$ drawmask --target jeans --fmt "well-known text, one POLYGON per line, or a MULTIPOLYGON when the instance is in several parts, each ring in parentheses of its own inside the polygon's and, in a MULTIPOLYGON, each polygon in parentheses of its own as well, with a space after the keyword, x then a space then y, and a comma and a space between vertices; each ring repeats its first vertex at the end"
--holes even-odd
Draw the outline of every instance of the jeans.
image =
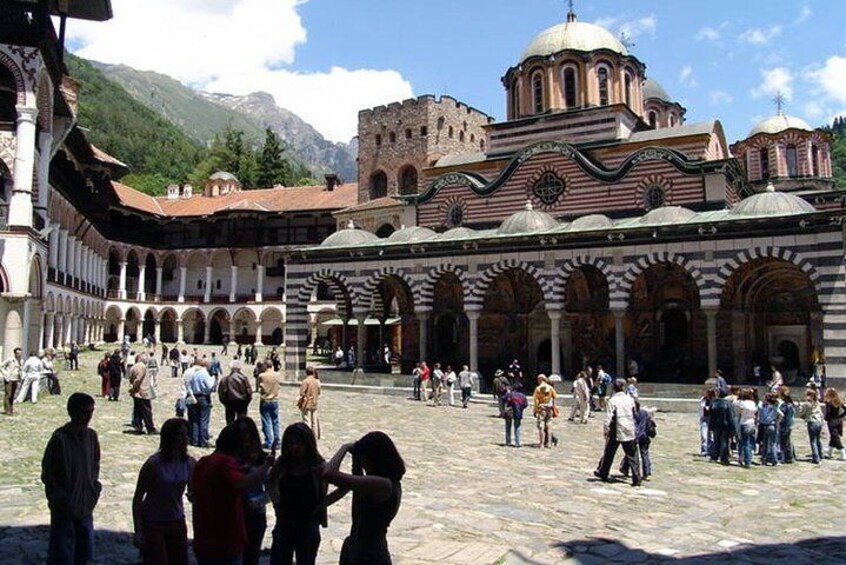
POLYGON ((710 453, 710 459, 714 461, 718 460, 725 464, 729 463, 729 447, 731 429, 726 427, 722 427, 712 426, 712 441, 710 453))
POLYGON ((762 452, 761 456, 763 465, 764 464, 770 463, 774 465, 778 462, 777 455, 778 437, 775 425, 767 425, 763 427, 763 433, 762 452))
POLYGON ((415 376, 412 383, 413 385, 413 400, 420 400, 421 390, 421 383, 419 377, 415 376))
POLYGON ((262 400, 260 403, 260 412, 262 431, 265 439, 264 446, 267 449, 272 448, 275 442, 281 440, 279 429, 278 401, 268 401, 262 400))
POLYGON ((210 437, 209 434, 209 425, 211 413, 211 401, 209 395, 195 395, 196 403, 192 405, 188 406, 188 417, 190 425, 190 443, 195 446, 208 446, 210 437))
POLYGON ((811 455, 813 463, 819 463, 821 458, 823 449, 820 437, 821 436, 822 424, 818 422, 807 422, 807 428, 811 450, 811 455))
POLYGON ((47 561, 48 565, 70 565, 85 564, 93 559, 94 542, 93 527, 93 516, 76 519, 64 514, 51 511, 51 517, 48 556, 47 561))
POLYGON ((462 405, 465 409, 468 405, 469 401, 472 394, 472 387, 465 387, 461 389, 461 395, 462 405))
POLYGON ((779 454, 779 461, 786 463, 794 463, 794 449, 792 443, 792 432, 791 428, 784 426, 786 427, 780 428, 779 439, 779 445, 780 449, 779 454))
POLYGON ((304 522, 306 523, 278 522, 273 531, 273 540, 271 552, 271 565, 292 565, 292 557, 296 554, 296 565, 314 565, 321 539, 319 525, 316 521, 304 522))
POLYGON ((514 441, 513 445, 517 447, 521 447, 521 429, 522 419, 513 418, 504 418, 505 426, 505 441, 506 445, 512 445, 512 424, 513 426, 513 435, 514 441))
MULTIPOLYGON (((652 472, 651 465, 651 460, 649 452, 649 448, 651 443, 651 439, 647 437, 636 441, 642 469, 642 477, 645 478, 651 476, 652 472)), ((625 475, 629 475, 630 467, 629 458, 625 456, 620 467, 620 472, 625 475)))
POLYGON ((709 430, 707 421, 700 421, 700 455, 704 456, 710 454, 709 430))
POLYGON ((740 458, 740 464, 745 467, 750 467, 756 439, 756 427, 753 425, 741 426, 741 433, 739 454, 740 458))
POLYGON ((639 460, 637 443, 635 440, 620 442, 613 438, 608 438, 606 442, 605 449, 596 474, 603 480, 607 480, 609 475, 618 446, 622 446, 626 458, 628 462, 628 466, 632 474, 632 485, 636 486, 640 484, 642 479, 641 474, 641 469, 639 460))
POLYGON ((245 516, 248 541, 248 545, 243 555, 243 565, 258 565, 262 547, 262 544, 267 526, 266 514, 261 514, 246 514, 245 516))

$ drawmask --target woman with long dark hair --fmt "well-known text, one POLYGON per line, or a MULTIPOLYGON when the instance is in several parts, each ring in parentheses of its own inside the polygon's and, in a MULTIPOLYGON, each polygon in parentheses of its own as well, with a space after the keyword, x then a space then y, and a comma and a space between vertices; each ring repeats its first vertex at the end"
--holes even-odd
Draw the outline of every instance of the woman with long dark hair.
POLYGON ((318 451, 315 435, 305 422, 290 424, 285 430, 282 437, 282 450, 270 474, 268 489, 276 515, 276 525, 273 531, 273 541, 271 556, 271 565, 291 565, 295 553, 297 565, 307 565, 315 563, 321 537, 319 528, 327 526, 327 507, 347 493, 340 489, 327 496, 328 485, 323 476, 325 461, 318 451))
POLYGON ((343 545, 340 560, 340 565, 356 565, 366 563, 370 565, 390 565, 391 560, 386 537, 388 528, 398 511, 401 503, 401 480, 405 473, 405 464, 392 440, 384 432, 375 431, 367 434, 356 442, 343 445, 325 466, 324 477, 328 482, 353 493, 351 530, 343 545), (340 466, 347 453, 352 453, 352 474, 340 472, 340 466))
MULTIPOLYGON (((266 506, 269 500, 264 481, 261 481, 244 490, 242 495, 245 523, 247 535, 247 546, 243 554, 242 561, 243 565, 258 565, 263 541, 267 526, 266 506)), ((240 438, 240 451, 238 459, 244 473, 249 474, 259 469, 265 462, 267 457, 262 449, 262 445, 257 426, 254 420, 248 417, 237 419, 233 424, 238 430, 240 438)))
POLYGON ((180 418, 171 418, 161 426, 159 451, 147 459, 140 472, 132 504, 135 531, 134 542, 141 551, 144 564, 169 565, 188 563, 188 543, 183 501, 183 496, 196 461, 187 452, 189 432, 188 422, 180 418))

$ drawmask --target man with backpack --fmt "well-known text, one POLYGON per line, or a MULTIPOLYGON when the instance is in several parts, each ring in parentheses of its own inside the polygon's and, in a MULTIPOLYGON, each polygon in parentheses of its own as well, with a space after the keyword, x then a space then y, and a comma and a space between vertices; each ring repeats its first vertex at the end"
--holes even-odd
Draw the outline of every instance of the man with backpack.
POLYGON ((509 389, 510 383, 505 372, 500 369, 495 372, 495 373, 492 385, 493 387, 493 392, 494 396, 497 400, 498 405, 499 417, 504 417, 505 400, 505 396, 509 389))

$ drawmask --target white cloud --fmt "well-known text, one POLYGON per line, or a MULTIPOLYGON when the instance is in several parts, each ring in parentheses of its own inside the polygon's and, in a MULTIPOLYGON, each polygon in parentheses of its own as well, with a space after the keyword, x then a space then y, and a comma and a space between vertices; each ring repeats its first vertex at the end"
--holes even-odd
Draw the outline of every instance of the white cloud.
POLYGON ((709 92, 709 98, 712 105, 728 105, 734 103, 734 97, 730 94, 724 91, 717 90, 709 92))
POLYGON ((782 30, 782 26, 776 25, 767 29, 751 28, 745 31, 739 36, 740 40, 753 45, 760 46, 766 45, 781 34, 782 30))
POLYGON ((759 98, 763 96, 773 96, 779 93, 788 101, 792 100, 793 96, 793 89, 792 84, 794 77, 791 71, 784 67, 777 67, 775 68, 761 71, 763 80, 759 86, 752 89, 751 94, 753 98, 759 98))
POLYGON ((825 110, 823 106, 819 102, 815 101, 811 101, 804 104, 803 108, 803 112, 806 117, 811 120, 817 119, 824 114, 825 110))
POLYGON ((279 104, 296 113, 333 141, 348 141, 356 132, 358 109, 406 98, 412 95, 412 86, 395 71, 332 69, 327 72, 301 73, 293 68, 296 47, 306 42, 307 32, 296 9, 307 0, 115 0, 114 5, 115 18, 105 23, 73 22, 68 26, 69 44, 82 45, 75 53, 83 57, 109 63, 122 63, 140 70, 156 70, 198 88, 241 94, 259 90, 271 92, 279 104))
POLYGON ((700 41, 704 40, 712 42, 717 42, 721 39, 721 34, 720 30, 709 26, 705 26, 697 32, 696 39, 700 41))
POLYGON ((799 15, 795 21, 795 24, 800 24, 804 22, 810 18, 814 14, 809 4, 804 4, 806 5, 801 6, 799 15))
POLYGON ((685 65, 680 72, 678 82, 686 87, 691 88, 698 86, 698 81, 693 75, 693 70, 691 65, 685 65))
POLYGON ((637 19, 623 22, 619 25, 618 30, 620 34, 624 35, 628 38, 633 39, 643 34, 648 34, 653 37, 654 37, 658 21, 654 14, 637 19))
POLYGON ((825 63, 823 67, 817 70, 809 72, 807 76, 812 82, 816 82, 823 92, 824 96, 841 104, 846 104, 846 57, 838 56, 831 56, 825 63))

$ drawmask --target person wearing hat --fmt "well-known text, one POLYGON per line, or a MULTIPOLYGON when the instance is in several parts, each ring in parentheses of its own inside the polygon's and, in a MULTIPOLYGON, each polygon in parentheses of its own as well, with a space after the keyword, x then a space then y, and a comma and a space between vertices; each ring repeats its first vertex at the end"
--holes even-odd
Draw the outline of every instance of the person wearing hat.
POLYGON ((557 395, 547 376, 543 374, 539 374, 537 378, 538 384, 534 391, 533 396, 534 405, 533 409, 537 424, 539 436, 539 447, 549 448, 558 442, 554 439, 551 423, 556 414, 555 399, 557 395))
POLYGON ((508 391, 510 383, 507 376, 503 370, 498 369, 495 373, 492 385, 493 385, 493 392, 494 396, 497 400, 499 413, 499 417, 503 417, 505 406, 505 396, 508 391))

